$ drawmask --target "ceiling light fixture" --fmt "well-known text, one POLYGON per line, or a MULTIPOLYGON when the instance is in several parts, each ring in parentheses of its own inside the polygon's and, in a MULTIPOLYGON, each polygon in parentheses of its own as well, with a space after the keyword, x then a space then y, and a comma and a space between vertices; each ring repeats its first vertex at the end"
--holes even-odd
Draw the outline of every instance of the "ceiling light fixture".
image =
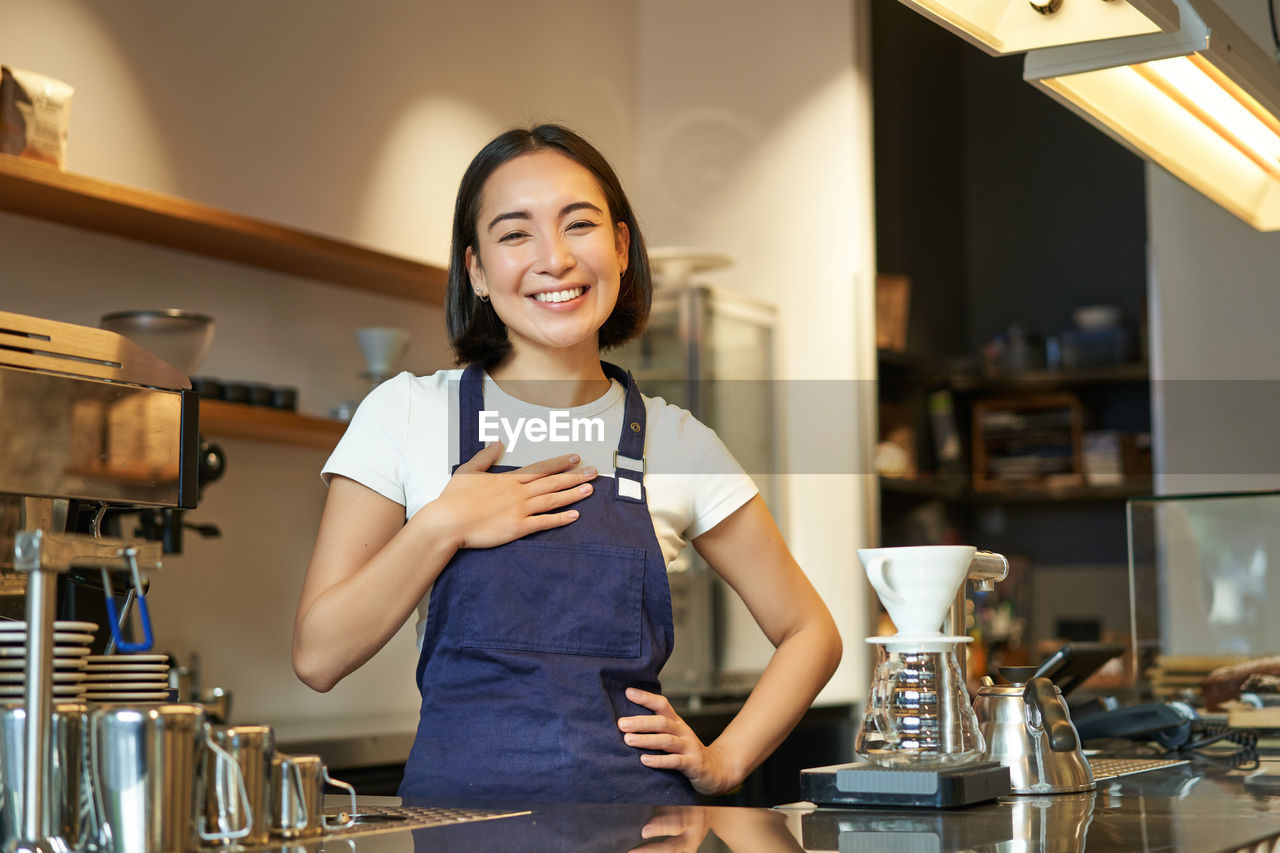
POLYGON ((1165 169, 1259 230, 1280 230, 1280 66, 1210 0, 1177 0, 1181 25, 1179 31, 1036 50, 1026 54, 1024 77, 1124 144, 1165 169))
POLYGON ((990 54, 1001 55, 1052 46, 1170 31, 1178 29, 1177 11, 1173 0, 901 0, 906 5, 990 54))

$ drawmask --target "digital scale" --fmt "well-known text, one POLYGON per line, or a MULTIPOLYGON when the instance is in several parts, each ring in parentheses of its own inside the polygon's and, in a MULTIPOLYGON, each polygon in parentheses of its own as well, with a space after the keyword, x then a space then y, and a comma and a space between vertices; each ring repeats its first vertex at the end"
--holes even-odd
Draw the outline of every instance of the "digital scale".
POLYGON ((872 806, 939 808, 960 808, 996 799, 1011 793, 1010 774, 1008 768, 996 762, 982 762, 936 768, 886 767, 867 762, 854 762, 801 770, 801 794, 803 799, 820 806, 841 807, 872 806))

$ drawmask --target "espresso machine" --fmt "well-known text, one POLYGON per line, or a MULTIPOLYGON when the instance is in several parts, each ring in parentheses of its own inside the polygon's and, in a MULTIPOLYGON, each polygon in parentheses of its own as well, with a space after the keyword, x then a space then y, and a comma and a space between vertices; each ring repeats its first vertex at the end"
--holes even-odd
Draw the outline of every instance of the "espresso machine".
MULTIPOLYGON (((0 311, 0 614, 9 617, 20 601, 28 629, 25 681, 26 724, 19 851, 65 849, 42 805, 50 800, 51 754, 49 723, 53 690, 54 619, 84 615, 66 610, 75 600, 58 601, 57 580, 72 571, 101 573, 108 623, 117 637, 131 602, 145 625, 144 575, 161 567, 162 543, 104 534, 104 520, 112 510, 189 509, 197 507, 199 459, 198 400, 185 374, 128 339, 109 331, 0 311), (117 607, 118 592, 123 594, 125 606, 117 607)), ((145 647, 149 636, 132 648, 145 647)))

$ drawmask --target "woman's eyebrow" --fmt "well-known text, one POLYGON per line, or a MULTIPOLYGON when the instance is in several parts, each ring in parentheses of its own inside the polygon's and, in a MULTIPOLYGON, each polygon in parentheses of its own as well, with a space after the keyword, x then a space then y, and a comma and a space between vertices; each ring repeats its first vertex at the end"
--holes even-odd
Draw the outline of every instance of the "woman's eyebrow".
POLYGON ((562 218, 570 213, 584 209, 591 210, 603 215, 603 211, 596 205, 587 201, 578 201, 564 206, 560 211, 558 215, 562 218))
POLYGON ((499 214, 490 221, 486 227, 487 230, 491 230, 498 223, 506 220, 519 219, 527 220, 531 218, 529 211, 517 210, 499 214))
MULTIPOLYGON (((508 220, 527 220, 532 218, 528 210, 514 210, 498 214, 487 224, 486 229, 490 230, 500 222, 508 220)), ((562 218, 578 210, 590 210, 603 215, 603 211, 596 204, 586 201, 578 201, 567 204, 559 210, 558 217, 562 218)))
MULTIPOLYGON (((531 218, 531 214, 525 210, 515 210, 498 214, 487 224, 486 229, 490 230, 500 222, 510 220, 527 220, 531 218)), ((596 205, 587 201, 578 201, 566 205, 560 209, 558 216, 562 218, 578 210, 590 210, 603 215, 603 211, 596 205)))

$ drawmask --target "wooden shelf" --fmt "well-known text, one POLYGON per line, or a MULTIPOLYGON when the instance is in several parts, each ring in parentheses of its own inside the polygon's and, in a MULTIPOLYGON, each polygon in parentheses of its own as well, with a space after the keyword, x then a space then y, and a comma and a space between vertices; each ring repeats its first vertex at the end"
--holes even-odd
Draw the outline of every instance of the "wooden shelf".
POLYGON ((200 399, 200 431, 202 435, 263 441, 330 450, 334 447, 346 428, 346 422, 303 415, 281 410, 215 400, 200 399))
POLYGON ((970 373, 953 373, 950 377, 950 386, 957 391, 1041 391, 1091 385, 1141 383, 1149 381, 1149 369, 1145 363, 1133 363, 1083 368, 1031 371, 989 375, 970 373))
POLYGON ((954 480, 940 481, 925 477, 910 479, 880 477, 880 487, 887 492, 953 501, 963 500, 978 503, 1033 503, 1115 501, 1150 495, 1154 486, 1148 478, 1134 479, 1115 486, 1081 485, 1054 487, 1030 487, 1000 486, 978 490, 954 480))
POLYGON ((941 480, 926 476, 912 478, 890 477, 880 476, 879 480, 880 488, 887 492, 947 500, 958 500, 965 496, 968 490, 968 484, 957 479, 945 479, 941 480))
POLYGON ((1153 486, 1150 479, 1135 479, 1118 485, 1086 485, 1027 487, 1003 486, 969 492, 969 498, 975 502, 1001 503, 1103 502, 1108 501, 1121 501, 1129 498, 1151 495, 1153 486))
POLYGON ((935 380, 948 377, 951 373, 940 358, 893 350, 877 349, 877 364, 882 374, 892 374, 896 378, 913 378, 925 380, 935 380))
POLYGON ((443 305, 447 275, 443 269, 319 235, 236 214, 164 194, 131 188, 59 170, 52 166, 9 155, 0 155, 0 210, 160 246, 405 299, 443 305))

